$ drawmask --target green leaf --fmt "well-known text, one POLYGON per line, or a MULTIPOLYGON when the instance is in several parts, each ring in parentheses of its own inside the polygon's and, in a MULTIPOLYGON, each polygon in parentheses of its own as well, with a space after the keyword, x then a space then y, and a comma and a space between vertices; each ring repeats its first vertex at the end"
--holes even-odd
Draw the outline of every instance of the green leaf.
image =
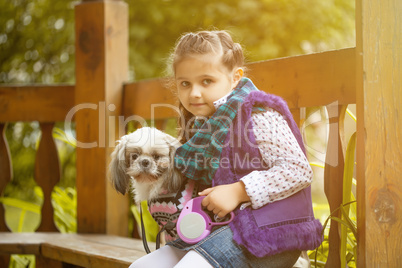
POLYGON ((18 208, 22 210, 30 211, 34 213, 39 214, 41 213, 41 207, 38 205, 18 199, 10 197, 0 197, 0 203, 3 203, 4 205, 11 206, 18 208))

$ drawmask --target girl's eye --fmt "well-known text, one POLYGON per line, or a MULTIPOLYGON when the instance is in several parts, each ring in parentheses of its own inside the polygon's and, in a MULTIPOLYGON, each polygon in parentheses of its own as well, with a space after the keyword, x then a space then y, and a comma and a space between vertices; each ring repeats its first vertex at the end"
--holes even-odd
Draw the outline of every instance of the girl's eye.
POLYGON ((138 158, 139 154, 135 153, 132 153, 131 155, 131 159, 134 161, 138 158))
POLYGON ((191 84, 190 83, 186 81, 183 81, 179 84, 183 87, 187 87, 191 84))
POLYGON ((205 85, 208 85, 212 83, 212 80, 210 79, 205 79, 201 82, 205 85))

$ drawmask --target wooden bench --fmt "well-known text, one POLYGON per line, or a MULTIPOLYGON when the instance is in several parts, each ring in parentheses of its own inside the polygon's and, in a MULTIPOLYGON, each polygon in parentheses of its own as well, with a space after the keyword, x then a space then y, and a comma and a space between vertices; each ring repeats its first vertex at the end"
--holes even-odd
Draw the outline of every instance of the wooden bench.
MULTIPOLYGON (((20 234, 10 233, 5 223, 3 207, 0 206, 0 254, 29 253, 37 255, 39 266, 45 267, 70 266, 65 263, 87 267, 126 267, 135 259, 145 254, 140 240, 129 238, 128 227, 129 203, 127 197, 118 196, 106 178, 107 168, 115 140, 119 138, 127 118, 153 119, 156 126, 162 130, 167 119, 176 115, 173 109, 160 107, 151 110, 152 104, 175 104, 162 79, 125 84, 128 78, 128 9, 124 1, 84 1, 76 6, 76 85, 28 86, 19 87, 7 85, 0 87, 0 130, 3 134, 6 123, 16 121, 39 121, 42 135, 35 162, 35 180, 45 193, 41 224, 36 234, 20 234), (54 122, 63 121, 73 115, 76 126, 77 140, 93 147, 77 149, 77 192, 78 196, 77 217, 78 234, 58 234, 53 221, 53 210, 50 200, 52 188, 60 181, 60 170, 56 148, 52 136, 54 122)), ((325 106, 330 114, 329 139, 326 155, 325 178, 325 190, 331 210, 338 208, 342 201, 342 182, 344 153, 343 122, 346 105, 356 103, 358 112, 357 136, 358 248, 358 267, 401 267, 401 259, 396 249, 400 249, 402 229, 399 223, 402 215, 401 206, 396 205, 402 196, 398 187, 392 187, 401 183, 401 177, 396 164, 402 161, 399 147, 387 144, 400 144, 401 129, 395 127, 400 121, 400 99, 394 100, 394 96, 400 98, 401 24, 396 21, 402 14, 398 0, 368 1, 356 0, 356 26, 357 41, 356 48, 274 60, 250 64, 249 76, 261 90, 282 96, 288 103, 296 122, 303 127, 306 107, 325 106), (381 31, 372 31, 382 25, 381 31), (384 252, 383 258, 378 252, 384 252)), ((12 179, 11 160, 5 138, 0 136, 0 194, 12 179)), ((338 223, 333 221, 329 241, 329 256, 326 267, 340 268, 338 223)), ((7 258, 0 258, 0 267, 6 267, 7 258)))
MULTIPOLYGON (((32 254, 38 256, 37 261, 37 267, 52 267, 59 266, 63 264, 70 264, 81 267, 116 267, 126 268, 136 259, 146 254, 143 248, 142 241, 138 239, 123 238, 118 236, 95 234, 72 234, 50 233, 10 233, 0 232, 0 254, 32 254)), ((151 250, 155 248, 154 243, 149 243, 151 250)))

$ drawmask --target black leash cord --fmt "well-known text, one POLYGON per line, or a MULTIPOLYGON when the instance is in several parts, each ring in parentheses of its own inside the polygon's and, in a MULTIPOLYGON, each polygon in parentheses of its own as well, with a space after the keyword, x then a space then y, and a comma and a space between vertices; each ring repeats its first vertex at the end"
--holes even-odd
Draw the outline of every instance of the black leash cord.
MULTIPOLYGON (((147 254, 151 253, 146 238, 144 220, 143 222, 143 218, 142 207, 140 203, 140 209, 141 227, 142 239, 144 248, 147 254)), ((164 231, 166 226, 168 225, 170 226, 169 224, 165 224, 158 233, 156 239, 156 250, 160 248, 160 236, 163 231, 164 231)))
POLYGON ((141 225, 141 229, 143 244, 145 250, 147 254, 151 253, 150 248, 149 250, 148 244, 146 239, 145 228, 143 220, 142 206, 140 203, 140 211, 141 225))

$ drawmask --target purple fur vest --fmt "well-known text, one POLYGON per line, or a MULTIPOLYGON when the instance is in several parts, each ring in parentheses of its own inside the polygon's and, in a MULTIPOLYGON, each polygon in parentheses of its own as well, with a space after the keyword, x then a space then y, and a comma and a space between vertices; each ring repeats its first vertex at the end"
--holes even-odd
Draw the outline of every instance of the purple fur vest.
MULTIPOLYGON (((258 257, 273 255, 284 251, 295 250, 309 250, 314 249, 322 243, 322 225, 314 216, 312 207, 311 192, 310 186, 285 199, 270 203, 258 209, 253 209, 249 206, 242 210, 236 208, 234 220, 230 224, 234 239, 238 244, 246 247, 250 253, 258 257)), ((214 177, 213 186, 237 182, 244 176, 254 170, 261 170, 266 169, 257 146, 250 121, 253 107, 270 107, 282 114, 296 138, 304 154, 305 150, 300 132, 284 100, 277 96, 259 91, 254 91, 249 94, 243 103, 240 111, 234 120, 232 127, 227 136, 224 144, 231 146, 225 146, 222 151, 221 160, 225 158, 225 164, 221 163, 214 177)))

